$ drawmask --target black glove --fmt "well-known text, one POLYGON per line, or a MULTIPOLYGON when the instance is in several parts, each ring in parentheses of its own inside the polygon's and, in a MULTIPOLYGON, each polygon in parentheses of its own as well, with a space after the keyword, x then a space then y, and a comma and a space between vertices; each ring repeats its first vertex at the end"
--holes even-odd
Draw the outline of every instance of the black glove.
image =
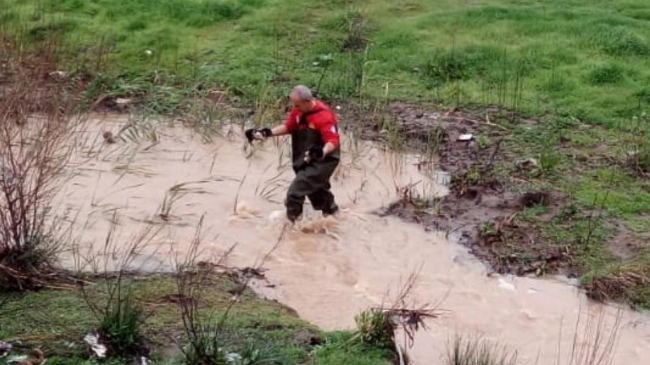
POLYGON ((310 147, 308 151, 308 156, 313 160, 321 160, 324 156, 323 150, 322 147, 314 145, 315 146, 310 147))
POLYGON ((249 142, 250 144, 255 138, 256 140, 255 133, 259 133, 265 138, 272 136, 272 132, 270 128, 265 128, 260 130, 251 128, 252 129, 248 129, 245 131, 245 135, 249 142))

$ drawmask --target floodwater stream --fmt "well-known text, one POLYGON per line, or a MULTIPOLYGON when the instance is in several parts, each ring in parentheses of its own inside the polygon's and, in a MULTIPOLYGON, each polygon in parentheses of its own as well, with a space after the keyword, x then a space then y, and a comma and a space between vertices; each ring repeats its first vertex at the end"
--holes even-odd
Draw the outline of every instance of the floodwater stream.
MULTIPOLYGON (((605 333, 612 325, 618 312, 614 307, 590 303, 575 287, 562 280, 501 277, 487 274, 488 270, 463 247, 445 238, 444 233, 427 232, 420 226, 391 217, 380 217, 372 212, 398 198, 397 189, 413 184, 412 190, 430 196, 448 193, 435 172, 417 167, 418 157, 384 151, 373 144, 344 136, 343 160, 332 182, 333 191, 342 210, 337 218, 321 218, 306 205, 305 220, 294 227, 284 228, 282 200, 293 175, 289 161, 289 141, 285 139, 270 140, 246 151, 242 130, 238 127, 225 127, 223 136, 216 136, 208 143, 185 127, 157 127, 155 143, 148 139, 104 144, 100 135, 107 129, 115 133, 128 122, 125 117, 96 115, 79 140, 84 143, 75 154, 63 189, 57 198, 59 208, 73 210, 79 234, 79 248, 62 256, 65 265, 89 268, 87 257, 103 258, 114 264, 121 257, 119 252, 105 252, 104 244, 111 225, 115 226, 115 248, 125 250, 130 238, 148 226, 160 229, 129 265, 146 270, 167 270, 188 252, 199 222, 203 216, 201 257, 208 260, 219 257, 235 244, 227 263, 240 267, 255 266, 265 257, 264 266, 271 288, 260 287, 261 291, 296 310, 300 316, 325 330, 347 329, 354 327, 354 316, 364 309, 390 301, 410 274, 417 273, 417 283, 410 296, 415 304, 438 303, 443 313, 439 318, 428 321, 429 330, 419 332, 409 353, 415 364, 442 364, 447 342, 456 334, 479 335, 517 350, 520 364, 561 364, 583 365, 565 360, 571 351, 578 316, 605 314, 605 333)), ((612 365, 647 364, 650 357, 650 317, 624 309, 612 365)), ((578 339, 577 346, 588 345, 586 339, 578 339)))

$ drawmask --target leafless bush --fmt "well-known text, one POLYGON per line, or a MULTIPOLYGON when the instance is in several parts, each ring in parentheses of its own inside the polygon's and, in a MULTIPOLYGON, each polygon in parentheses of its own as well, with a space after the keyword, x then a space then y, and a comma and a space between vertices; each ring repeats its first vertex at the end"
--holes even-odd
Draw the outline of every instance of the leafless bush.
POLYGON ((4 66, 0 71, 0 166, 0 289, 5 290, 23 289, 44 286, 53 279, 53 262, 60 245, 54 234, 58 227, 50 220, 51 200, 61 185, 59 180, 74 147, 68 142, 73 134, 72 130, 77 124, 69 116, 72 109, 72 99, 64 86, 46 78, 41 73, 53 67, 50 63, 53 51, 45 47, 40 59, 24 54, 0 36, 0 57, 4 66))

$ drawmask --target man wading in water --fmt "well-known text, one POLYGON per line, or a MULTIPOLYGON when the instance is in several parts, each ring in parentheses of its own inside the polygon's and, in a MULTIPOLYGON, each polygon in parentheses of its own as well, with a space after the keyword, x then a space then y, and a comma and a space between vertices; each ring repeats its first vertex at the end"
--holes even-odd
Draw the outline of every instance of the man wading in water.
POLYGON ((328 106, 313 97, 310 89, 305 86, 296 86, 289 95, 294 107, 285 123, 274 128, 254 129, 245 130, 245 135, 250 143, 255 139, 265 139, 269 137, 291 134, 293 169, 296 175, 288 190, 285 202, 287 217, 292 223, 302 215, 305 197, 308 197, 314 209, 322 211, 324 216, 332 215, 338 212, 338 207, 330 190, 331 186, 329 180, 340 162, 340 140, 336 115, 328 106))

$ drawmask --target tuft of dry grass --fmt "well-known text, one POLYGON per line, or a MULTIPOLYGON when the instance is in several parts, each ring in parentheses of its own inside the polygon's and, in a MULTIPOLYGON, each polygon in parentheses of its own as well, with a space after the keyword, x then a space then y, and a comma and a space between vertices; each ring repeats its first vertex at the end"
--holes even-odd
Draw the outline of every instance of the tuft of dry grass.
POLYGON ((640 288, 644 288, 650 284, 650 268, 646 265, 629 265, 622 266, 607 275, 597 277, 590 279, 587 283, 583 285, 588 297, 597 301, 603 302, 611 300, 622 300, 633 305, 643 301, 638 294, 640 288))
MULTIPOLYGON (((607 308, 601 307, 597 309, 598 313, 594 313, 590 308, 586 312, 581 309, 575 324, 575 332, 571 344, 570 353, 567 360, 569 365, 610 365, 615 355, 615 347, 622 322, 623 312, 620 308, 616 311, 613 322, 608 323, 607 318, 607 308), (586 321, 583 320, 586 313, 586 321), (582 325, 583 327, 582 331, 579 330, 582 325)), ((562 363, 561 355, 563 354, 559 345, 557 365, 562 363)), ((562 343, 561 334, 557 342, 562 343)))
POLYGON ((517 353, 508 351, 510 350, 486 339, 465 339, 462 335, 457 335, 451 345, 449 346, 445 361, 445 365, 516 365, 517 361, 517 353))

